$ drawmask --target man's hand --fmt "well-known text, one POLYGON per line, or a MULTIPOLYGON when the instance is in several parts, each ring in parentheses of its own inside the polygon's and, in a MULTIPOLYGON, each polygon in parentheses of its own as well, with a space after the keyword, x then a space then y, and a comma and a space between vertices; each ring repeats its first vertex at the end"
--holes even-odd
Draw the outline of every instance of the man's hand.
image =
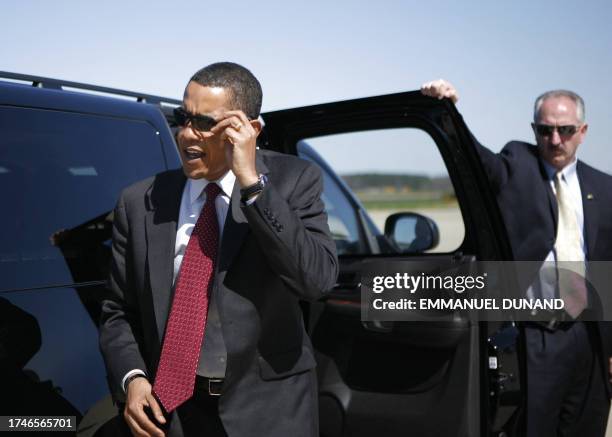
POLYGON ((124 413, 124 417, 134 436, 151 437, 151 436, 164 437, 165 433, 151 421, 143 409, 149 407, 159 423, 165 424, 166 422, 159 405, 152 393, 152 386, 146 378, 135 378, 129 384, 127 388, 127 401, 124 413))
POLYGON ((211 131, 228 139, 229 142, 226 149, 226 160, 232 171, 235 175, 241 187, 246 187, 255 184, 258 180, 258 176, 255 164, 256 144, 256 139, 262 127, 258 120, 250 121, 242 111, 238 110, 226 112, 223 117, 211 131))
POLYGON ((421 91, 424 95, 440 99, 445 98, 451 99, 456 104, 459 98, 457 91, 451 83, 442 79, 425 83, 421 87, 421 91))

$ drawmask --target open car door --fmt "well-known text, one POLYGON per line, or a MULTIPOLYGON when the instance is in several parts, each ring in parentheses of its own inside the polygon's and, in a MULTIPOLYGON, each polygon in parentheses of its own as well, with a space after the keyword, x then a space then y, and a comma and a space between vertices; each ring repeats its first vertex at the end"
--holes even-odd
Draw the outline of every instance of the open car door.
POLYGON ((509 433, 521 402, 519 370, 515 341, 508 342, 503 357, 495 356, 494 342, 507 327, 500 323, 473 322, 459 316, 413 322, 388 322, 362 321, 360 289, 362 270, 371 261, 407 261, 407 270, 415 275, 480 261, 511 260, 512 256, 500 213, 468 130, 452 103, 426 97, 417 92, 407 92, 265 113, 261 147, 298 155, 320 165, 324 179, 324 200, 331 230, 337 245, 341 267, 337 285, 324 301, 305 306, 306 321, 316 350, 318 365, 321 436, 477 436, 496 435, 503 430, 509 433), (400 219, 403 223, 412 241, 399 241, 392 235, 400 219), (421 244, 416 237, 421 224, 430 231, 421 244), (420 172, 429 165, 433 167, 429 175, 420 172), (499 370, 503 359, 505 373, 499 370))

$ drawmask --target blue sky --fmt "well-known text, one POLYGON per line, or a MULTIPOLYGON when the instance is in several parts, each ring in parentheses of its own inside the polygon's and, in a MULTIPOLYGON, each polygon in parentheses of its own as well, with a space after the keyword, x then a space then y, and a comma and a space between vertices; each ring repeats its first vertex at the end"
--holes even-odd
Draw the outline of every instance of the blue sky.
MULTIPOLYGON (((105 2, 24 0, 4 3, 0 17, 0 70, 27 73, 140 91, 179 98, 187 80, 201 65, 228 59, 247 66, 260 78, 264 89, 264 110, 269 110, 416 89, 426 80, 444 77, 455 83, 460 93, 459 109, 478 138, 493 150, 498 150, 510 139, 532 140, 530 125, 534 97, 548 88, 570 88, 585 97, 590 132, 578 155, 599 169, 612 173, 612 155, 606 128, 610 113, 612 65, 612 2, 606 1, 442 1, 434 2, 396 1, 222 2, 185 1, 167 2, 110 0, 105 2)), ((359 168, 359 156, 350 161, 359 168)))

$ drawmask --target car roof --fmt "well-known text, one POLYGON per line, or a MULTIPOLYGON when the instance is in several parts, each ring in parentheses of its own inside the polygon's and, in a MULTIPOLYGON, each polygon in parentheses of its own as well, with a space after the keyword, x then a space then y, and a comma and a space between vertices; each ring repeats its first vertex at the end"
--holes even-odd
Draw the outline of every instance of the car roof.
POLYGON ((4 106, 27 107, 51 110, 82 112, 98 115, 140 119, 144 119, 152 122, 159 120, 160 110, 165 113, 171 112, 172 108, 180 104, 180 100, 168 99, 156 96, 126 92, 109 88, 92 86, 73 82, 65 82, 39 77, 0 72, 0 105, 4 106), (15 79, 23 81, 21 83, 10 81, 15 79))

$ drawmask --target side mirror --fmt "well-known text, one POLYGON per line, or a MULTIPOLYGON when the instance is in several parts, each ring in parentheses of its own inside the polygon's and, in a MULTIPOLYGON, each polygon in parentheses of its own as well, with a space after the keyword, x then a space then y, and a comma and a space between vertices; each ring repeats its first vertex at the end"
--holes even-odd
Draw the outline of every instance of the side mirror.
POLYGON ((439 232, 438 227, 433 220, 420 214, 409 212, 403 212, 390 215, 386 220, 384 232, 385 236, 397 246, 402 253, 418 253, 435 248, 439 242, 439 232))

